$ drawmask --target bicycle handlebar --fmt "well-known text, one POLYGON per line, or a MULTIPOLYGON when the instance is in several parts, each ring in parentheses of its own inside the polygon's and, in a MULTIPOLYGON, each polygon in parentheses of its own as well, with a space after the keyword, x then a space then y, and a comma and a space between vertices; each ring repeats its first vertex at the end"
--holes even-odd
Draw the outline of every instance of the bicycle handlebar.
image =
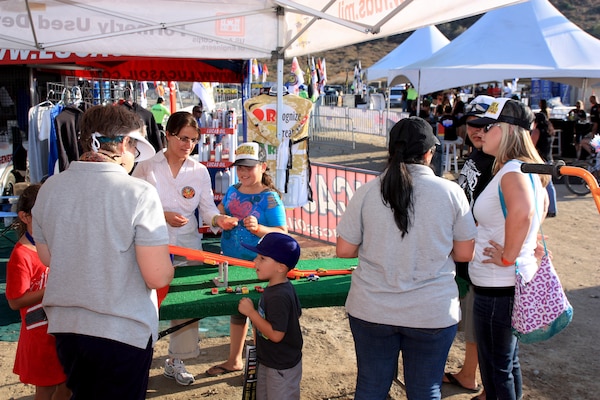
POLYGON ((588 186, 594 199, 598 211, 600 212, 600 188, 594 175, 584 168, 569 166, 565 165, 564 161, 560 160, 551 164, 531 164, 523 163, 521 166, 521 172, 528 173, 547 174, 552 176, 557 179, 564 175, 576 176, 584 179, 588 186))
POLYGON ((529 164, 523 163, 521 166, 521 171, 525 173, 531 173, 552 175, 554 178, 558 179, 561 175, 560 169, 565 165, 564 161, 560 160, 551 164, 529 164))

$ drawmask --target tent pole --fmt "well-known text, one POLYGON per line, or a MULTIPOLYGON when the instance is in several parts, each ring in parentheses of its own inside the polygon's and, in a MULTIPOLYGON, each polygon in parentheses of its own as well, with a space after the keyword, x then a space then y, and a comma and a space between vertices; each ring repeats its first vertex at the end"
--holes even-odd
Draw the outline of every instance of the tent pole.
POLYGON ((421 93, 421 89, 420 85, 421 81, 421 69, 419 69, 418 78, 417 97, 417 115, 419 115, 420 111, 421 100, 420 100, 422 95, 421 93))
POLYGON ((276 127, 277 137, 280 142, 283 139, 281 130, 279 114, 283 108, 283 75, 284 61, 282 56, 277 59, 277 100, 276 104, 277 110, 277 116, 276 127))
POLYGON ((177 110, 177 93, 176 86, 174 81, 169 81, 168 84, 170 91, 169 95, 170 107, 170 112, 174 114, 177 110))
POLYGON ((34 42, 37 49, 40 49, 40 46, 38 42, 32 15, 31 13, 31 9, 28 0, 25 1, 26 5, 29 22, 31 26, 32 33, 34 42))
POLYGON ((244 77, 243 75, 242 82, 242 130, 243 142, 248 142, 248 129, 247 112, 244 105, 247 100, 252 97, 252 70, 251 72, 252 61, 250 58, 246 64, 245 62, 246 69, 246 73, 244 77))
POLYGON ((283 7, 279 6, 277 10, 278 22, 278 27, 277 31, 278 37, 278 44, 279 46, 276 52, 277 62, 277 78, 276 119, 276 134, 279 144, 277 154, 277 158, 275 176, 276 187, 283 193, 285 192, 285 182, 286 178, 285 174, 285 170, 280 167, 283 165, 287 165, 287 152, 282 151, 284 142, 287 143, 286 138, 283 136, 281 120, 282 121, 281 115, 283 112, 283 74, 285 49, 281 46, 284 41, 285 34, 284 30, 285 22, 285 12, 283 7))
MULTIPOLYGON (((588 84, 588 79, 586 78, 584 78, 582 84, 582 101, 586 104, 588 98, 586 93, 588 84)), ((585 105, 584 108, 585 110, 585 105)))

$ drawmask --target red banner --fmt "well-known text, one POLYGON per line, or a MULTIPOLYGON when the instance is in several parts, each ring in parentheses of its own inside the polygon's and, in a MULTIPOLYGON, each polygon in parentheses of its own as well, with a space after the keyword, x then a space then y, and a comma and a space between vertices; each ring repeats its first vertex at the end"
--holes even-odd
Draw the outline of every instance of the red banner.
POLYGON ((345 168, 330 164, 312 163, 311 168, 311 185, 313 193, 313 201, 300 208, 286 210, 287 223, 289 231, 301 235, 335 244, 336 240, 336 228, 338 223, 355 191, 364 184, 378 176, 378 172, 353 168, 345 168))
POLYGON ((226 68, 220 68, 200 60, 180 58, 164 58, 136 57, 90 53, 53 52, 24 50, 0 49, 0 65, 23 64, 56 64, 67 65, 71 64, 80 67, 89 67, 90 70, 80 71, 82 70, 65 71, 64 74, 69 75, 114 79, 146 81, 171 81, 204 82, 239 83, 243 81, 242 71, 236 71, 226 68))

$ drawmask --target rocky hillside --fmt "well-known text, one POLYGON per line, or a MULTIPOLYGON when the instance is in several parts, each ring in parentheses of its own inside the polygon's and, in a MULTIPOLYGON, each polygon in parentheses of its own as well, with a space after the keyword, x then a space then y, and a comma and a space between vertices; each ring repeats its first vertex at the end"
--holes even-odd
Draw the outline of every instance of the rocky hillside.
MULTIPOLYGON (((346 80, 346 74, 350 82, 352 80, 354 65, 360 60, 362 67, 367 68, 376 62, 403 42, 412 32, 397 35, 332 50, 322 53, 314 54, 315 57, 325 57, 327 62, 327 70, 329 83, 336 84, 343 84, 346 80)), ((595 37, 600 38, 600 2, 596 0, 549 0, 553 5, 571 21, 595 37)), ((442 24, 437 26, 445 36, 452 40, 471 26, 480 17, 472 17, 450 23, 442 24)), ((275 65, 271 66, 272 62, 268 62, 271 71, 276 71, 275 65)), ((305 65, 306 61, 305 57, 300 58, 301 65, 305 65)), ((286 60, 286 67, 290 65, 290 60, 286 60)))

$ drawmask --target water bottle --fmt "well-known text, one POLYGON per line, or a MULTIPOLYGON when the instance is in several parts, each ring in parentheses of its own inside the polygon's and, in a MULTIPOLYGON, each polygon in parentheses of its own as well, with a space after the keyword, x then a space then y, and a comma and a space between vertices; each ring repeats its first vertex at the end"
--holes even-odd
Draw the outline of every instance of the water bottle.
POLYGON ((222 152, 222 159, 225 158, 225 153, 226 155, 229 151, 229 144, 230 136, 232 136, 228 134, 224 134, 221 138, 222 152))
POLYGON ((93 81, 93 104, 96 105, 101 104, 100 99, 100 82, 96 81, 93 81))
POLYGON ((228 114, 227 115, 227 127, 230 128, 234 128, 234 120, 235 122, 234 110, 229 110, 228 114))
POLYGON ((221 143, 217 143, 215 146, 215 160, 216 162, 220 162, 222 159, 222 145, 221 143))
POLYGON ((222 193, 224 194, 227 192, 228 188, 231 184, 231 174, 229 170, 230 169, 226 169, 222 176, 222 180, 221 185, 222 193))
POLYGON ((202 161, 206 162, 210 161, 210 144, 208 143, 204 143, 202 147, 202 161))
POLYGON ((111 96, 110 87, 110 81, 103 81, 102 86, 103 90, 102 91, 102 98, 103 102, 111 101, 112 100, 111 96))
POLYGON ((223 193, 223 184, 222 186, 223 180, 223 173, 220 169, 215 175, 215 187, 214 192, 215 194, 219 194, 223 193))

